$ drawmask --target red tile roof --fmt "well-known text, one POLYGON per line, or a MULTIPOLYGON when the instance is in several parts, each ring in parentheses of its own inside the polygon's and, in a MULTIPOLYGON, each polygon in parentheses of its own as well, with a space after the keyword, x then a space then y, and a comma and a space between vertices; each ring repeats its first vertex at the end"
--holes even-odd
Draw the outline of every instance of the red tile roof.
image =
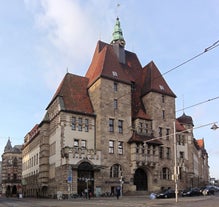
POLYGON ((118 58, 114 50, 113 45, 98 41, 93 57, 92 61, 85 76, 85 77, 78 76, 67 73, 62 82, 56 92, 49 106, 54 100, 58 96, 63 98, 64 105, 64 109, 74 111, 89 113, 93 113, 93 109, 91 104, 87 90, 97 79, 101 77, 129 84, 134 84, 135 89, 132 92, 132 116, 134 119, 140 117, 144 119, 150 119, 149 115, 146 112, 143 104, 141 100, 142 95, 144 95, 151 91, 169 95, 170 96, 176 97, 167 84, 161 75, 159 71, 153 62, 151 62, 143 68, 142 67, 138 59, 136 54, 125 50, 125 55, 126 63, 124 64, 119 62, 118 58), (116 72, 117 76, 114 75, 116 72))
POLYGON ((133 132, 132 136, 129 140, 128 142, 131 143, 136 142, 143 143, 145 141, 148 143, 158 145, 163 145, 163 143, 158 139, 152 135, 150 136, 140 135, 134 132, 133 132))
POLYGON ((200 148, 203 149, 205 148, 204 143, 204 139, 200 139, 196 140, 197 143, 200 148))
POLYGON ((127 64, 120 64, 117 57, 115 53, 112 45, 98 41, 96 49, 91 63, 87 72, 85 76, 89 79, 89 83, 88 86, 92 85, 99 77, 103 77, 111 79, 115 79, 128 84, 131 84, 132 81, 135 81, 136 71, 139 71, 141 68, 140 62, 138 61, 137 56, 133 53, 126 51, 126 58, 127 64), (112 74, 113 71, 117 73, 118 76, 116 77, 112 74))
POLYGON ((47 108, 52 104, 54 100, 58 97, 62 98, 63 102, 63 110, 73 111, 83 113, 89 114, 93 114, 93 109, 88 93, 87 89, 88 81, 89 81, 87 78, 67 73, 58 88, 50 103, 47 108))
POLYGON ((185 131, 187 129, 181 124, 180 124, 178 120, 175 120, 176 127, 176 131, 179 132, 185 131))
POLYGON ((142 95, 144 95, 150 92, 156 92, 174 97, 176 97, 176 96, 170 88, 161 74, 156 66, 152 60, 150 63, 146 65, 143 69, 142 80, 142 95))

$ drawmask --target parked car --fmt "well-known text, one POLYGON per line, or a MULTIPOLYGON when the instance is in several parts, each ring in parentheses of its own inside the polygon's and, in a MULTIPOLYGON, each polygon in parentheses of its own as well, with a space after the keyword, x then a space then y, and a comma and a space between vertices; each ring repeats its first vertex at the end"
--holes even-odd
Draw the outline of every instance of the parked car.
POLYGON ((171 189, 166 189, 168 190, 164 190, 163 192, 156 194, 156 198, 174 198, 175 196, 175 190, 171 189))
POLYGON ((186 196, 198 196, 202 195, 202 193, 199 188, 189 188, 191 189, 183 190, 181 194, 183 197, 186 196))
POLYGON ((203 195, 214 195, 214 194, 216 190, 213 186, 206 186, 206 187, 201 190, 203 191, 201 191, 203 195))

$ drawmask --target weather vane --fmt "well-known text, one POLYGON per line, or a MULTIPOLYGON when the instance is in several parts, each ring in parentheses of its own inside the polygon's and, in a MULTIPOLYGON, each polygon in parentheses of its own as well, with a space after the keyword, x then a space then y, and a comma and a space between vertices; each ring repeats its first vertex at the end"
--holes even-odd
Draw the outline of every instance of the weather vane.
POLYGON ((118 10, 120 6, 120 4, 118 2, 116 8, 116 14, 118 18, 118 10))

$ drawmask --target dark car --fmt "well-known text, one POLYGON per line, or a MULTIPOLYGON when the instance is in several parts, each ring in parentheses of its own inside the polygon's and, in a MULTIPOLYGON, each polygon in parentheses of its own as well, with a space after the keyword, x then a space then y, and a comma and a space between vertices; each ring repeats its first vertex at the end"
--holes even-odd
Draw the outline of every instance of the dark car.
POLYGON ((216 191, 214 187, 210 186, 205 187, 202 191, 202 194, 205 195, 214 195, 215 191, 216 191))
POLYGON ((175 190, 169 189, 168 190, 164 190, 163 192, 156 194, 156 198, 174 198, 175 196, 175 190))
POLYGON ((202 193, 199 188, 192 188, 182 191, 181 195, 184 197, 187 196, 198 196, 202 195, 202 193))

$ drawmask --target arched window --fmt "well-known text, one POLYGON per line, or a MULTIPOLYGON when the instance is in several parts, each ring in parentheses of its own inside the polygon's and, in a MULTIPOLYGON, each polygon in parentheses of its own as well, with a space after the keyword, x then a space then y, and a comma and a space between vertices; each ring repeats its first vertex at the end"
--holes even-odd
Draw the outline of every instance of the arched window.
POLYGON ((168 180, 170 180, 170 172, 169 168, 164 167, 163 169, 162 167, 161 178, 161 179, 168 180))
POLYGON ((114 164, 110 169, 110 177, 113 178, 118 178, 122 176, 122 172, 121 165, 117 164, 114 164))

